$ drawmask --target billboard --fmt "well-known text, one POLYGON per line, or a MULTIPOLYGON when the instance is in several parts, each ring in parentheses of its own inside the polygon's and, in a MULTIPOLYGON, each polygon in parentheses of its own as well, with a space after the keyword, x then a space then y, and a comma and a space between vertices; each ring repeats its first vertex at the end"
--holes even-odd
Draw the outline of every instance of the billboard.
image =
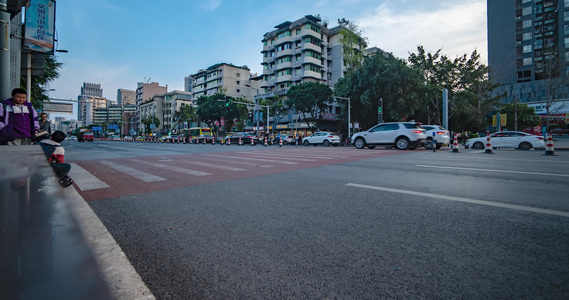
POLYGON ((53 54, 54 52, 55 15, 55 0, 30 0, 30 5, 26 10, 25 19, 24 51, 29 51, 47 54, 53 54))

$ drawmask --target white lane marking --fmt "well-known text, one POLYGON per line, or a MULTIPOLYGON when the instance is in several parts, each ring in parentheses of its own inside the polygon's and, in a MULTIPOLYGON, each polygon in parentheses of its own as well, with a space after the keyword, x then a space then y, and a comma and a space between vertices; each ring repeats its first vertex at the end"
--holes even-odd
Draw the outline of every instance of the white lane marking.
POLYGON ((133 177, 145 182, 163 181, 167 179, 155 175, 138 170, 127 166, 121 165, 107 160, 97 161, 106 166, 133 177))
POLYGON ((210 158, 200 157, 201 160, 209 161, 213 161, 217 163, 221 163, 226 162, 229 164, 232 164, 245 165, 249 167, 253 166, 256 167, 267 168, 271 168, 275 166, 273 165, 268 165, 264 164, 256 165, 252 165, 252 163, 248 162, 243 162, 226 159, 210 158))
POLYGON ((397 193, 413 195, 417 196, 433 198, 441 200, 445 200, 459 202, 483 205, 510 209, 538 213, 560 216, 565 217, 569 217, 569 212, 558 211, 554 210, 537 208, 531 207, 486 201, 451 196, 427 193, 396 189, 383 187, 366 185, 353 183, 348 183, 347 186, 376 190, 397 193))
POLYGON ((158 168, 164 169, 176 172, 194 176, 204 176, 211 175, 211 173, 204 172, 192 170, 174 166, 156 163, 144 161, 143 160, 131 159, 131 161, 144 164, 158 168))
POLYGON ((265 159, 253 158, 242 157, 236 156, 219 155, 213 154, 204 154, 202 155, 210 156, 228 158, 242 160, 250 160, 266 162, 271 162, 285 164, 298 164, 298 162, 294 162, 282 161, 265 159))
MULTIPOLYGON (((521 159, 506 159, 502 157, 490 156, 484 156, 487 158, 481 158, 480 156, 474 157, 471 156, 467 158, 470 160, 488 161, 492 158, 496 158, 496 160, 505 161, 531 162, 548 163, 553 163, 558 164, 560 163, 569 164, 569 161, 551 160, 543 160, 521 159)), ((459 158, 452 154, 453 155, 442 157, 439 158, 442 160, 457 160, 464 161, 464 158, 459 158), (455 156, 456 157, 451 157, 451 156, 455 156)))
POLYGON ((75 163, 71 163, 71 169, 69 175, 73 180, 80 190, 84 191, 105 188, 110 187, 106 183, 102 181, 86 170, 75 163))
POLYGON ((239 168, 227 166, 211 164, 212 163, 197 162, 195 161, 181 160, 181 162, 191 164, 203 166, 220 169, 231 171, 246 171, 246 169, 239 168))
POLYGON ((479 171, 490 172, 505 173, 522 174, 541 175, 548 176, 569 177, 569 174, 565 174, 545 173, 536 172, 514 171, 507 170, 485 169, 472 168, 454 167, 434 166, 424 165, 415 165, 418 167, 432 168, 447 169, 466 170, 479 171))

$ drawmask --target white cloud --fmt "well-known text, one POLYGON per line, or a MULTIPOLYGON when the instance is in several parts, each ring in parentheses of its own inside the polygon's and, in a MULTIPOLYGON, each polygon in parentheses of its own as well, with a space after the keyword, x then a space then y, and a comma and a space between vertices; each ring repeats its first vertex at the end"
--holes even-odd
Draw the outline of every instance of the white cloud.
POLYGON ((444 8, 436 11, 415 11, 405 10, 396 12, 386 4, 377 7, 372 15, 359 20, 358 25, 365 31, 364 35, 369 38, 369 46, 376 46, 401 58, 408 58, 410 52, 416 52, 417 46, 422 44, 427 52, 435 52, 442 47, 442 53, 452 58, 466 54, 470 55, 476 49, 481 55, 481 59, 485 64, 487 60, 486 15, 486 1, 479 1, 453 5, 450 1, 444 8))

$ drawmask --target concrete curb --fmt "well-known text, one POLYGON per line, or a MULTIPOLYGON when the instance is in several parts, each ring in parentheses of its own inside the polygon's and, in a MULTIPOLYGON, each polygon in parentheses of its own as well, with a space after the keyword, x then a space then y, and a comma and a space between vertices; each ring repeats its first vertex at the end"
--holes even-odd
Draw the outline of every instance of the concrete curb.
POLYGON ((120 247, 90 207, 73 186, 62 190, 63 197, 69 208, 75 216, 88 244, 92 250, 95 256, 111 292, 112 296, 116 299, 135 299, 145 300, 156 299, 129 261, 120 247))

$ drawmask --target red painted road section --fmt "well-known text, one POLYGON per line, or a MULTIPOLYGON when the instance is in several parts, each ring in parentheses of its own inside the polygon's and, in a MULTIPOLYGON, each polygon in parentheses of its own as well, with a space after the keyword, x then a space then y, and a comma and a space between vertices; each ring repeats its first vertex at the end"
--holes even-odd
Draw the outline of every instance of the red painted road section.
MULTIPOLYGON (((108 185, 109 187, 82 191, 76 184, 78 191, 86 201, 91 201, 116 197, 140 194, 162 190, 171 189, 265 175, 354 161, 377 157, 401 154, 405 152, 394 150, 383 150, 379 151, 361 150, 353 148, 311 148, 279 149, 264 151, 248 151, 207 153, 164 156, 140 157, 113 159, 106 160, 114 165, 123 166, 164 178, 163 181, 145 182, 130 175, 112 168, 96 160, 75 162, 89 173, 108 185), (184 169, 188 172, 196 171, 206 173, 198 176, 181 173, 184 169)), ((80 183, 81 178, 74 178, 76 183, 80 183)))

